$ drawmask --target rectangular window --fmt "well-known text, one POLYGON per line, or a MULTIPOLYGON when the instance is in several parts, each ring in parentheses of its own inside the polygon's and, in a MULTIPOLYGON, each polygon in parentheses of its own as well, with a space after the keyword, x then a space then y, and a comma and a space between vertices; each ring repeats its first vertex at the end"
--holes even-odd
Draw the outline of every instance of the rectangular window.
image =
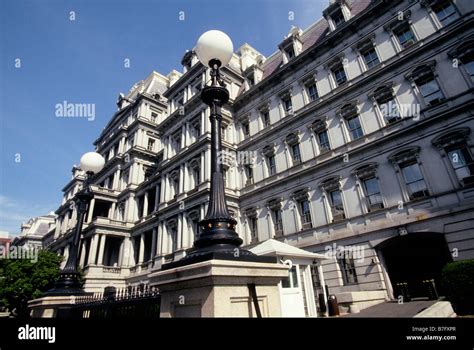
POLYGON ((255 85, 254 73, 252 73, 254 72, 250 73, 247 77, 250 88, 251 87, 255 85))
POLYGON ((269 173, 270 177, 271 176, 276 174, 276 168, 275 157, 273 154, 272 156, 268 156, 267 158, 269 173))
POLYGON ((285 50, 285 51, 287 55, 288 59, 289 60, 291 60, 294 56, 295 58, 295 52, 293 47, 290 47, 285 50))
POLYGON ((307 88, 308 96, 310 101, 315 101, 318 97, 318 93, 317 88, 315 83, 310 85, 307 88))
POLYGON ((474 174, 474 162, 468 150, 465 146, 457 146, 447 150, 448 156, 454 170, 459 181, 463 182, 463 185, 467 178, 469 183, 472 182, 471 178, 474 174))
POLYGON ((268 111, 264 111, 260 113, 262 114, 261 115, 263 126, 266 127, 270 126, 270 118, 269 113, 268 111))
POLYGON ((274 209, 273 211, 272 209, 274 224, 275 236, 281 236, 283 235, 283 231, 282 216, 281 209, 274 209))
POLYGON ((422 198, 429 195, 427 187, 425 181, 418 163, 413 163, 409 164, 403 165, 401 167, 403 176, 407 187, 409 192, 410 199, 422 198))
POLYGON ((196 185, 197 187, 200 183, 200 168, 199 166, 192 168, 192 174, 195 187, 196 185))
POLYGON ((178 228, 175 227, 171 228, 170 232, 171 248, 171 252, 174 253, 177 249, 177 242, 178 244, 177 235, 177 229, 178 228))
POLYGON ((299 143, 298 143, 291 146, 293 162, 294 164, 298 164, 301 163, 301 158, 300 147, 299 143))
POLYGON ((335 81, 336 81, 336 85, 339 86, 346 82, 347 81, 347 77, 343 67, 341 66, 338 67, 333 69, 333 73, 335 81))
POLYGON ((354 260, 349 252, 346 251, 343 258, 337 259, 340 267, 344 285, 356 284, 358 281, 355 267, 354 260))
POLYGON ((435 5, 433 9, 442 25, 445 26, 457 19, 459 17, 458 14, 451 1, 446 1, 439 4, 435 5))
POLYGON ((291 269, 289 269, 287 278, 282 279, 282 288, 298 288, 298 281, 297 270, 296 266, 292 266, 291 269))
POLYGON ((152 151, 154 151, 155 140, 151 138, 148 138, 148 141, 147 150, 152 151))
POLYGON ((363 53, 363 57, 367 67, 369 69, 376 65, 380 63, 379 59, 376 52, 374 48, 371 48, 363 53))
POLYGON ((293 111, 292 102, 291 97, 287 97, 283 99, 282 98, 283 103, 283 107, 284 107, 285 114, 291 114, 293 111))
POLYGON ((256 242, 258 239, 258 224, 257 217, 253 216, 251 217, 249 217, 249 226, 252 242, 256 242))
POLYGON ((150 118, 152 122, 156 123, 157 122, 158 114, 154 112, 151 113, 151 118, 150 118))
POLYGON ((247 139, 250 135, 250 127, 248 122, 242 122, 241 125, 242 123, 242 128, 245 139, 246 137, 247 139))
POLYGON ((343 220, 345 217, 343 204, 341 191, 338 189, 330 192, 329 191, 329 196, 333 222, 341 220, 343 220))
POLYGON ((370 177, 372 178, 367 178, 363 180, 364 189, 368 204, 369 211, 376 209, 384 208, 383 207, 383 203, 382 198, 379 187, 378 180, 374 177, 370 177))
POLYGON ((444 95, 443 95, 437 82, 432 76, 431 78, 426 80, 422 82, 417 82, 420 91, 425 101, 429 105, 434 105, 438 103, 444 99, 444 95))
POLYGON ((301 218, 302 225, 302 229, 307 229, 312 227, 311 213, 310 210, 310 204, 308 200, 304 200, 300 202, 301 218))
POLYGON ((364 134, 361 125, 359 117, 357 115, 347 119, 347 123, 350 135, 351 136, 351 140, 355 140, 363 136, 364 134))
POLYGON ((400 29, 395 32, 395 36, 396 35, 401 46, 401 47, 406 48, 412 45, 416 40, 414 35, 409 26, 407 25, 400 29))
POLYGON ((474 59, 471 60, 463 64, 467 72, 470 76, 472 81, 474 81, 474 59))
POLYGON ((246 185, 250 185, 254 183, 253 174, 253 169, 250 165, 246 165, 245 168, 247 178, 246 183, 246 185))
POLYGON ((320 152, 322 152, 330 150, 330 144, 327 130, 324 130, 318 133, 318 141, 320 149, 320 152))

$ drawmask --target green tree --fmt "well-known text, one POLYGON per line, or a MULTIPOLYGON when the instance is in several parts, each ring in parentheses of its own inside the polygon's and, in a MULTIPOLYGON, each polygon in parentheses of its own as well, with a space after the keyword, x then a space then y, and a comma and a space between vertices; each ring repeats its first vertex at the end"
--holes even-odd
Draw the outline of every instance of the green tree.
POLYGON ((62 257, 53 252, 42 250, 38 252, 38 260, 34 262, 28 259, 0 259, 0 303, 4 304, 14 316, 21 317, 28 317, 27 301, 40 297, 42 293, 52 288, 59 274, 62 257))

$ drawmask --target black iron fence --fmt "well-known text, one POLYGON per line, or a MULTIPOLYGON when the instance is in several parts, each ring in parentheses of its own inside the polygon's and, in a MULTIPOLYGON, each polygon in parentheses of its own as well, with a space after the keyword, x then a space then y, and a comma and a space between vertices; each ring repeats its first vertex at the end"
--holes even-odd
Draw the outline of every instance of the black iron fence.
POLYGON ((106 287, 103 293, 97 293, 76 297, 75 304, 58 310, 57 318, 78 318, 101 319, 158 319, 160 314, 160 296, 158 291, 155 287, 141 286, 129 287, 122 289, 117 289, 113 287, 106 287))

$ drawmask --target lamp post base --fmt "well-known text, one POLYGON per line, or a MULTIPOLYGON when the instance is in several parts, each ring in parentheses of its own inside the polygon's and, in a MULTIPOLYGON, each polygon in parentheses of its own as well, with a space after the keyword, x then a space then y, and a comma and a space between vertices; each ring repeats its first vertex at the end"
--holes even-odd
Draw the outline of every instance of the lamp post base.
POLYGON ((60 275, 53 288, 44 293, 44 296, 59 296, 78 295, 82 295, 86 294, 82 288, 82 284, 80 278, 80 272, 61 272, 60 275))
POLYGON ((227 260, 240 261, 276 263, 276 257, 258 256, 245 249, 239 248, 243 241, 234 230, 236 222, 231 218, 221 218, 219 219, 205 219, 199 224, 204 227, 204 231, 195 242, 193 248, 189 250, 186 256, 180 260, 162 265, 161 269, 166 270, 178 267, 215 259, 220 260, 227 260))

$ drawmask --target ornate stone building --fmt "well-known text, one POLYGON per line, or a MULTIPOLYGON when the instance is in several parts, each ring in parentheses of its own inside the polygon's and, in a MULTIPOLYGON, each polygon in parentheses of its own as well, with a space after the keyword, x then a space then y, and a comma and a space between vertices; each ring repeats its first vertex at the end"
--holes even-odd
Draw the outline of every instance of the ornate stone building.
MULTIPOLYGON (((405 294, 408 284, 411 296, 425 296, 428 292, 427 280, 438 282, 442 265, 449 261, 474 257, 473 73, 473 4, 470 0, 434 1, 335 0, 325 10, 321 18, 305 30, 293 27, 274 53, 266 58, 248 44, 241 46, 223 72, 232 99, 224 112, 223 136, 225 151, 227 202, 238 223, 237 230, 247 246, 273 238, 311 252, 327 254, 322 267, 330 294, 336 294, 343 306, 357 304, 361 308, 405 294)), ((109 285, 120 287, 148 282, 148 274, 166 262, 182 258, 199 233, 198 223, 206 213, 210 174, 210 136, 209 111, 199 100, 199 91, 210 77, 190 50, 182 57, 183 73, 173 71, 165 77, 155 71, 118 100, 118 110, 95 143, 96 148, 107 160, 105 167, 94 179, 95 198, 90 207, 83 233, 80 261, 85 273, 87 290, 98 291, 109 285)), ((73 167, 73 178, 64 188, 64 200, 58 211, 58 224, 49 248, 66 254, 75 218, 73 199, 83 180, 82 170, 73 167)))

